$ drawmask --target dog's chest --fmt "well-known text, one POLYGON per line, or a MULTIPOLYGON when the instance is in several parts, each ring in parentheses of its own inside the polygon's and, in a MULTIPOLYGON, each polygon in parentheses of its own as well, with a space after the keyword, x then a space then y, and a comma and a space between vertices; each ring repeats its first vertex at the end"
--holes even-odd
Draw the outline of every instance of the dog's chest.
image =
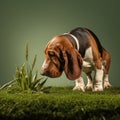
POLYGON ((92 71, 93 69, 94 71, 94 65, 93 58, 92 47, 90 47, 86 50, 85 55, 83 59, 83 67, 82 68, 83 72, 87 73, 92 71))

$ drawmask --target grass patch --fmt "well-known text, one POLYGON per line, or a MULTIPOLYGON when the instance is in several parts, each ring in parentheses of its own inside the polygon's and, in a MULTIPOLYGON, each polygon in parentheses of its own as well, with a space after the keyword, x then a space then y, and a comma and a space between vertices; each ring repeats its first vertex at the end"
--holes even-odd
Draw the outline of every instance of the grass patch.
POLYGON ((28 44, 26 44, 25 59, 26 57, 25 62, 22 66, 19 67, 18 65, 16 68, 15 74, 13 80, 9 81, 9 82, 4 84, 4 85, 0 87, 0 90, 6 89, 8 93, 9 92, 17 92, 15 91, 22 92, 38 92, 38 91, 42 93, 45 92, 49 92, 50 87, 44 87, 45 82, 46 84, 47 78, 45 79, 42 77, 38 78, 38 72, 37 70, 34 74, 34 70, 33 72, 35 64, 36 63, 37 55, 35 55, 34 59, 31 65, 29 63, 28 44))
POLYGON ((106 90, 102 92, 96 92, 86 91, 85 93, 77 91, 72 91, 72 87, 52 87, 49 92, 48 94, 39 94, 39 92, 31 93, 14 93, 14 94, 6 92, 6 90, 4 90, 0 91, 0 120, 6 120, 10 119, 15 120, 21 120, 25 119, 25 120, 29 119, 38 120, 116 120, 120 119, 120 87, 116 87, 106 90))

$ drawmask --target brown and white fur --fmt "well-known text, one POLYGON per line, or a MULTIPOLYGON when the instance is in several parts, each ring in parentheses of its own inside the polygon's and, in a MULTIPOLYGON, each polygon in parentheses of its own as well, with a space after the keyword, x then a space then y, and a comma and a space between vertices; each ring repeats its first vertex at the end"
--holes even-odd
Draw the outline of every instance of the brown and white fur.
POLYGON ((75 29, 74 29, 68 33, 62 34, 64 35, 59 35, 53 38, 47 45, 45 49, 46 59, 45 59, 41 69, 41 74, 53 78, 61 76, 62 72, 64 71, 68 79, 73 80, 75 80, 75 87, 72 89, 74 90, 78 90, 85 91, 85 89, 92 89, 92 91, 103 91, 104 88, 110 88, 111 86, 110 82, 109 84, 108 73, 110 65, 110 56, 108 52, 102 47, 96 35, 90 30, 86 28, 82 28, 80 27, 75 29), (86 73, 88 81, 87 85, 85 86, 83 79, 81 75, 82 71, 86 73), (95 71, 95 74, 93 79, 91 75, 92 71, 95 71))

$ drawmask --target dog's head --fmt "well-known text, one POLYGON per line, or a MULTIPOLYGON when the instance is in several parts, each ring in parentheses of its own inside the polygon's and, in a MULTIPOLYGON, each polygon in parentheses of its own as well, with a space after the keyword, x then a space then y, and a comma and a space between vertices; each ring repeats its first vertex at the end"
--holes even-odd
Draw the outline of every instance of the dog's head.
POLYGON ((46 76, 54 78, 57 77, 61 76, 62 72, 64 71, 68 79, 73 80, 78 79, 76 78, 80 77, 82 68, 82 58, 80 54, 78 52, 74 47, 67 37, 63 36, 58 36, 54 38, 47 44, 47 45, 45 49, 46 59, 45 59, 41 69, 41 74, 46 76))

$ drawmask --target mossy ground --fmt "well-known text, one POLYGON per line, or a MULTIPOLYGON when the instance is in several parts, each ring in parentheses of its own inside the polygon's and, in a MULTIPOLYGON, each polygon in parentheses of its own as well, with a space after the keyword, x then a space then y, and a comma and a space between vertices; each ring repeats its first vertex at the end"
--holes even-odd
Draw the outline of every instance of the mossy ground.
POLYGON ((85 93, 78 91, 72 91, 72 87, 52 87, 49 93, 44 93, 42 94, 38 92, 34 93, 24 93, 14 92, 14 93, 2 90, 1 92, 0 90, 0 120, 6 120, 10 119, 15 120, 43 120, 116 120, 120 119, 120 87, 116 87, 106 90, 102 92, 96 92, 86 91, 85 93))

